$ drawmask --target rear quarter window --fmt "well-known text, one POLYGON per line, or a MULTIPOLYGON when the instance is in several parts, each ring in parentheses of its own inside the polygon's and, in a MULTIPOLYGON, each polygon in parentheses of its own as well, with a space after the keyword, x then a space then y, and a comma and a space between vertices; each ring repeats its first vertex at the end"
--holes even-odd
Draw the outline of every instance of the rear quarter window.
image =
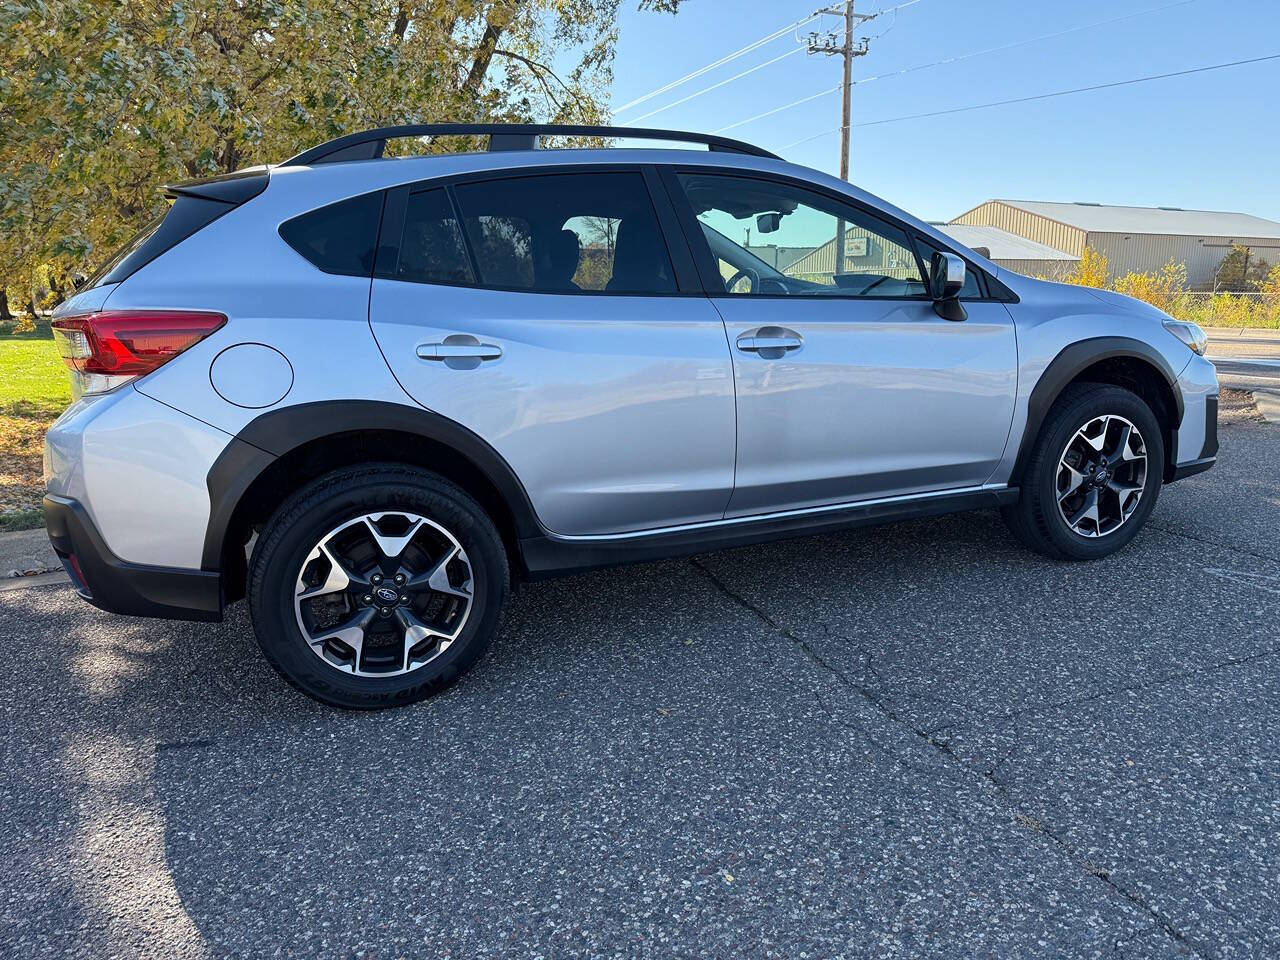
POLYGON ((324 272, 333 274, 368 277, 372 275, 376 245, 383 204, 383 192, 377 192, 338 202, 296 217, 282 224, 279 229, 280 236, 298 253, 324 272))

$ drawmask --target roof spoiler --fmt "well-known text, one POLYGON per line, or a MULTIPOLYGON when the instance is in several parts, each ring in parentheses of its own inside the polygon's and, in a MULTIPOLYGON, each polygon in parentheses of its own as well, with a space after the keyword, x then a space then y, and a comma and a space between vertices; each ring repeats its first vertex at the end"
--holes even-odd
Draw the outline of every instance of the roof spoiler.
POLYGON ((233 206, 246 202, 264 191, 269 179, 269 168, 263 164, 218 176, 168 184, 162 187, 162 193, 171 200, 184 196, 216 201, 233 206))
POLYGON ((707 146, 709 150, 742 154, 780 160, 777 155, 745 142, 712 135, 660 129, 566 124, 439 123, 435 124, 413 124, 379 128, 339 137, 311 148, 285 161, 283 166, 303 166, 327 163, 381 158, 388 140, 413 137, 457 135, 489 136, 489 151, 538 149, 541 136, 575 136, 641 139, 693 143, 707 146))

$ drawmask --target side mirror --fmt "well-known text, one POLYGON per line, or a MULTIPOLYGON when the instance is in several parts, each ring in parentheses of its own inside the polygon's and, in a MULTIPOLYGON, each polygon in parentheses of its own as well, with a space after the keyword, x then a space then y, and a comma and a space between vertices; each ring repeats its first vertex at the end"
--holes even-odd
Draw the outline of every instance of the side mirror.
POLYGON ((931 259, 929 285, 935 311, 942 318, 953 321, 962 321, 968 316, 958 298, 965 284, 966 268, 964 260, 955 254, 936 252, 931 259))

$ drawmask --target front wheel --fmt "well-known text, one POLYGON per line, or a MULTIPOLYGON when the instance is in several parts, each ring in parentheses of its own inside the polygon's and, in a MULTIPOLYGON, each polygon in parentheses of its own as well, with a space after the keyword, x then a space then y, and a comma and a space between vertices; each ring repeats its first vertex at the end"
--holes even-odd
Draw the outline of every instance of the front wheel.
POLYGON ((1061 559, 1098 559, 1119 551, 1136 536, 1154 508, 1162 482, 1165 457, 1160 423, 1146 402, 1132 392, 1116 386, 1083 383, 1070 386, 1056 402, 1037 437, 1023 473, 1019 502, 1001 512, 1009 528, 1024 544, 1044 554, 1061 559))
POLYGON ((436 475, 408 467, 375 465, 338 471, 313 482, 282 504, 260 535, 251 559, 248 596, 255 632, 265 657, 292 685, 321 702, 349 708, 379 708, 413 703, 451 684, 480 657, 496 628, 508 589, 508 567, 501 539, 485 511, 460 488, 436 475))

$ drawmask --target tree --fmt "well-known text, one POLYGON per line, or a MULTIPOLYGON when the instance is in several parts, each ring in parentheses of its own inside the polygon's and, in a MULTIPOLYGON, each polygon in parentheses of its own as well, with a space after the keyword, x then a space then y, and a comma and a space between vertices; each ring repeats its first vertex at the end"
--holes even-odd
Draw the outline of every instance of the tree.
POLYGON ((1215 289, 1219 289, 1240 292, 1256 292, 1266 280, 1271 267, 1263 258, 1252 252, 1249 247, 1236 243, 1220 263, 1215 275, 1215 289))
MULTIPOLYGON (((0 260, 12 281, 24 284, 38 264, 50 264, 58 287, 70 272, 87 270, 164 208, 158 185, 283 159, 308 145, 358 129, 394 123, 487 119, 598 122, 605 114, 604 93, 610 80, 619 0, 133 0, 0 0, 0 34, 6 38, 0 79, 0 260)), ((680 0, 639 0, 640 8, 673 13, 680 0)))
POLYGON ((1065 278, 1065 282, 1096 288, 1102 288, 1106 286, 1108 277, 1108 260, 1104 253, 1086 247, 1082 250, 1081 258, 1074 271, 1065 278))

